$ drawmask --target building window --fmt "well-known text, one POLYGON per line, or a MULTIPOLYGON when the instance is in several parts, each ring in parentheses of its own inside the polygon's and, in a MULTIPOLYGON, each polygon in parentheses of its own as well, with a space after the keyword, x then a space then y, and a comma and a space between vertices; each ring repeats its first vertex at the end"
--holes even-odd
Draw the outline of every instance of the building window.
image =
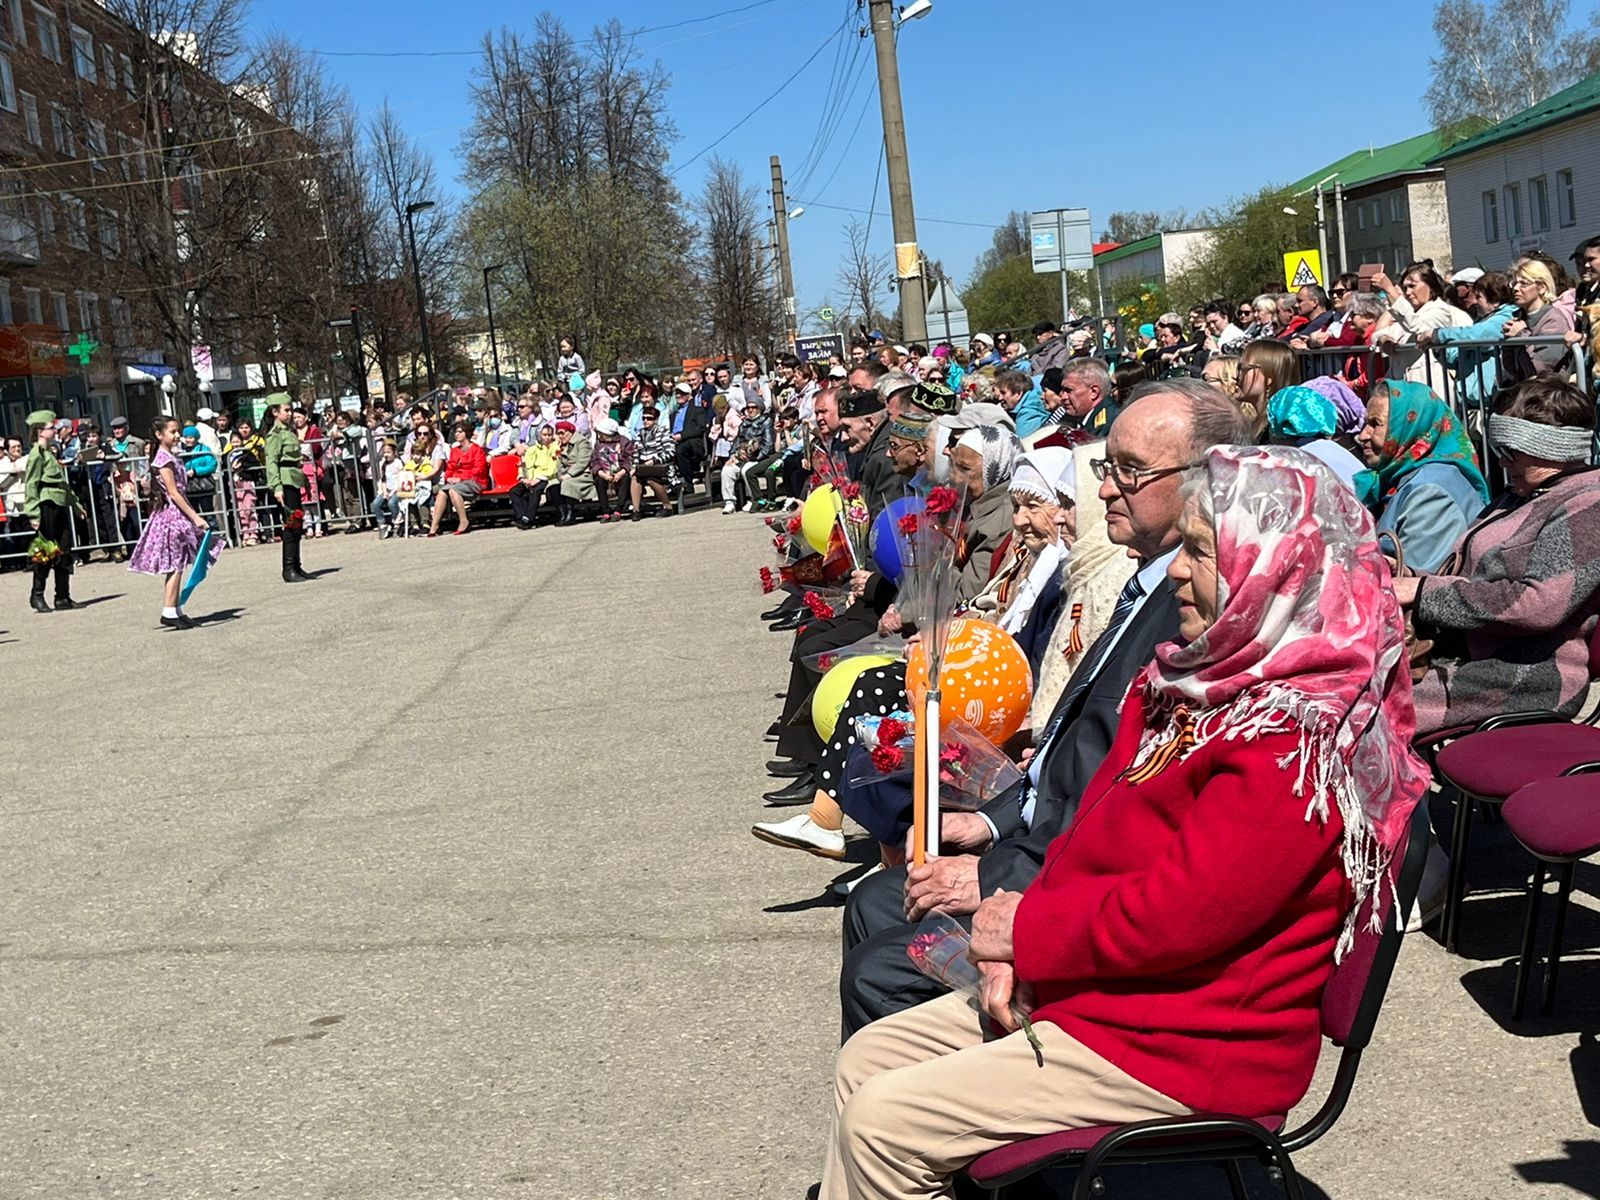
POLYGON ((11 325, 13 321, 10 280, 0 277, 0 325, 11 325))
POLYGON ((1521 203, 1521 185, 1517 183, 1506 184, 1504 191, 1505 226, 1508 238, 1515 239, 1521 237, 1524 232, 1521 203))
POLYGON ((1381 201, 1375 200, 1372 205, 1372 224, 1375 229, 1381 227, 1383 223, 1383 218, 1381 201))
POLYGON ((17 111, 17 100, 14 84, 12 66, 9 55, 0 53, 0 108, 13 113, 17 111))
POLYGON ((118 80, 116 56, 111 46, 102 41, 101 48, 101 79, 104 85, 112 89, 116 89, 118 80))
POLYGON ((78 292, 76 296, 80 321, 80 327, 83 331, 92 335, 97 335, 100 328, 100 308, 98 296, 94 293, 78 292))
POLYGON ((1391 218, 1393 222, 1398 223, 1404 220, 1400 198, 1397 194, 1390 197, 1390 208, 1391 218))
POLYGON ((119 133, 117 137, 117 158, 120 174, 125 181, 131 181, 132 175, 132 161, 134 154, 133 143, 126 135, 119 133))
POLYGON ((37 325, 43 323, 43 315, 42 294, 39 288, 33 287, 25 287, 24 292, 27 319, 29 323, 37 325))
POLYGON ((120 347, 132 346, 133 332, 130 310, 126 298, 114 297, 109 300, 113 342, 120 347))
POLYGON ((42 133, 39 118, 37 102, 34 96, 25 92, 19 94, 19 102, 25 125, 26 135, 30 143, 38 147, 43 146, 42 133))
POLYGON ((69 158, 76 156, 76 147, 70 115, 67 110, 56 104, 51 104, 51 118, 53 143, 57 153, 69 158))
POLYGON ((87 82, 96 83, 98 76, 92 35, 86 30, 74 25, 71 29, 71 38, 73 49, 73 67, 76 75, 87 82))
POLYGON ((123 89, 126 95, 133 99, 136 94, 133 66, 132 62, 128 55, 122 53, 119 57, 121 70, 123 89))
POLYGON ((1550 229, 1550 218, 1548 184, 1546 177, 1540 176, 1529 180, 1529 212, 1531 231, 1535 233, 1543 233, 1550 229))
POLYGON ((41 196, 39 200, 40 232, 41 244, 48 244, 54 241, 56 236, 56 226, 54 206, 48 198, 41 196))
POLYGON ((1364 203, 1359 203, 1355 206, 1356 212, 1358 230, 1366 230, 1366 207, 1364 203))
POLYGON ((1556 185, 1559 223, 1564 227, 1573 225, 1577 222, 1573 174, 1572 169, 1564 169, 1556 172, 1556 185))
POLYGON ((34 5, 35 24, 40 52, 45 57, 57 63, 64 62, 59 29, 55 16, 50 10, 38 5, 34 5))
POLYGON ((23 47, 27 45, 26 32, 23 21, 22 0, 7 0, 7 10, 9 17, 7 33, 15 46, 23 47))
POLYGON ((91 119, 87 124, 87 147, 95 169, 103 171, 108 169, 105 160, 109 154, 105 123, 91 119))
POLYGON ((102 256, 109 259, 119 258, 122 253, 122 240, 119 215, 114 209, 100 208, 97 213, 97 222, 102 256))
POLYGON ((70 332, 67 298, 64 292, 55 291, 51 293, 52 304, 56 327, 63 333, 70 332))
POLYGON ((1500 230, 1497 192, 1491 189, 1483 192, 1482 197, 1484 232, 1484 236, 1486 244, 1493 244, 1498 242, 1500 238, 1500 230))
POLYGON ((77 249, 87 250, 89 246, 85 202, 79 198, 66 195, 60 197, 63 224, 67 242, 77 249))

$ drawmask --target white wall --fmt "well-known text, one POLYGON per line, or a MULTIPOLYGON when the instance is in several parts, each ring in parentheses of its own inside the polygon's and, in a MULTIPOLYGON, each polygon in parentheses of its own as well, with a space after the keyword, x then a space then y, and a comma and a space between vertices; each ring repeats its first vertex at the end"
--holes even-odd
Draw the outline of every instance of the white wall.
POLYGON ((1164 278, 1168 279, 1184 274, 1192 265, 1196 259, 1209 250, 1214 240, 1214 232, 1210 230, 1169 231, 1163 235, 1164 249, 1164 278))
POLYGON ((1600 232, 1600 112, 1514 139, 1444 163, 1453 266, 1504 270, 1516 256, 1543 243, 1543 248, 1558 259, 1565 259, 1580 240, 1600 232), (1530 180, 1545 177, 1549 190, 1549 229, 1540 232, 1532 225, 1530 180), (1575 213, 1571 224, 1562 225, 1557 176, 1563 169, 1572 171, 1575 213), (1498 238, 1491 243, 1486 237, 1483 193, 1491 189, 1496 193, 1499 222, 1498 238), (1519 185, 1522 234, 1520 241, 1510 234, 1507 185, 1519 185))

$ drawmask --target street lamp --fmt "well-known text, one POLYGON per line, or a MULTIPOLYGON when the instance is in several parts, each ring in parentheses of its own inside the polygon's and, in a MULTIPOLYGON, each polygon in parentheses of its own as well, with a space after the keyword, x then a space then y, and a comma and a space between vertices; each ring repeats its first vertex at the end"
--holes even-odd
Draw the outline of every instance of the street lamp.
POLYGON ((430 392, 436 389, 436 380, 422 284, 420 278, 420 267, 417 253, 414 228, 414 214, 435 208, 435 201, 419 201, 407 205, 405 212, 409 246, 412 263, 422 349, 430 392))
POLYGON ((797 219, 803 215, 806 210, 804 205, 800 205, 789 210, 787 215, 788 219, 793 220, 797 219))
POLYGON ((497 394, 502 393, 501 373, 496 342, 490 276, 507 264, 501 263, 483 267, 482 272, 488 322, 488 333, 496 382, 497 394))

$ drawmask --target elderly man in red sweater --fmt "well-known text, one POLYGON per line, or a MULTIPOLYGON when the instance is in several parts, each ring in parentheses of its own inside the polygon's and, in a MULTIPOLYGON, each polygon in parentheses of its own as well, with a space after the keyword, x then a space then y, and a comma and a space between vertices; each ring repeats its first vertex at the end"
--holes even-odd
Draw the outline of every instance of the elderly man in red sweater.
POLYGON ((822 1200, 949 1196, 952 1173, 997 1145, 1066 1128, 1158 1118, 1217 1108, 1258 1118, 1287 1113, 1309 1087, 1319 1051, 1321 992, 1363 906, 1374 899, 1428 774, 1409 748, 1415 726, 1400 614, 1368 515, 1324 465, 1297 449, 1214 449, 1186 486, 1182 548, 1168 569, 1179 599, 1180 638, 1162 645, 1129 690, 1117 739, 1068 829, 1053 843, 1041 873, 1024 893, 996 892, 974 914, 971 953, 983 973, 982 1017, 955 993, 869 1024, 846 1043, 836 1067, 837 1110, 821 1188, 822 1200), (1018 1014, 1030 1015, 1039 1050, 1017 1031, 1018 1014))

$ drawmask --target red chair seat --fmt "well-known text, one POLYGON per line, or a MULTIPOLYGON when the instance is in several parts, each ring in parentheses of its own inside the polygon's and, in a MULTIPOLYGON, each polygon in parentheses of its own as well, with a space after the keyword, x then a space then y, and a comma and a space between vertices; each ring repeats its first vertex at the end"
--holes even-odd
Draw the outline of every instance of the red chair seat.
POLYGON ((1564 778, 1547 779, 1524 786, 1507 799, 1503 807, 1504 822, 1520 843, 1537 856, 1553 860, 1584 858, 1600 849, 1600 775, 1578 775, 1564 778))
POLYGON ((1563 722, 1501 728, 1460 738, 1440 751, 1436 763, 1439 773, 1461 790, 1478 797, 1503 799, 1530 783, 1551 778, 1577 764, 1600 759, 1600 728, 1563 722))
POLYGON ((521 465, 520 456, 512 454, 493 457, 489 460, 491 485, 486 494, 497 494, 507 492, 517 483, 521 465))
MULTIPOLYGON (((1075 1153, 1086 1154, 1103 1138, 1121 1127, 1114 1125, 1098 1125, 1064 1130, 1017 1141, 988 1152, 972 1162, 966 1169, 967 1175, 982 1188, 991 1186, 989 1181, 1008 1177, 1019 1171, 1037 1167, 1063 1154, 1075 1153)), ((1141 1151, 1154 1148, 1177 1149, 1191 1142, 1198 1147, 1215 1142, 1215 1136, 1180 1135, 1169 1138, 1143 1140, 1138 1144, 1141 1151)), ((1257 1123, 1270 1132, 1276 1133, 1283 1128, 1286 1118, 1282 1116, 1257 1117, 1257 1123)))

